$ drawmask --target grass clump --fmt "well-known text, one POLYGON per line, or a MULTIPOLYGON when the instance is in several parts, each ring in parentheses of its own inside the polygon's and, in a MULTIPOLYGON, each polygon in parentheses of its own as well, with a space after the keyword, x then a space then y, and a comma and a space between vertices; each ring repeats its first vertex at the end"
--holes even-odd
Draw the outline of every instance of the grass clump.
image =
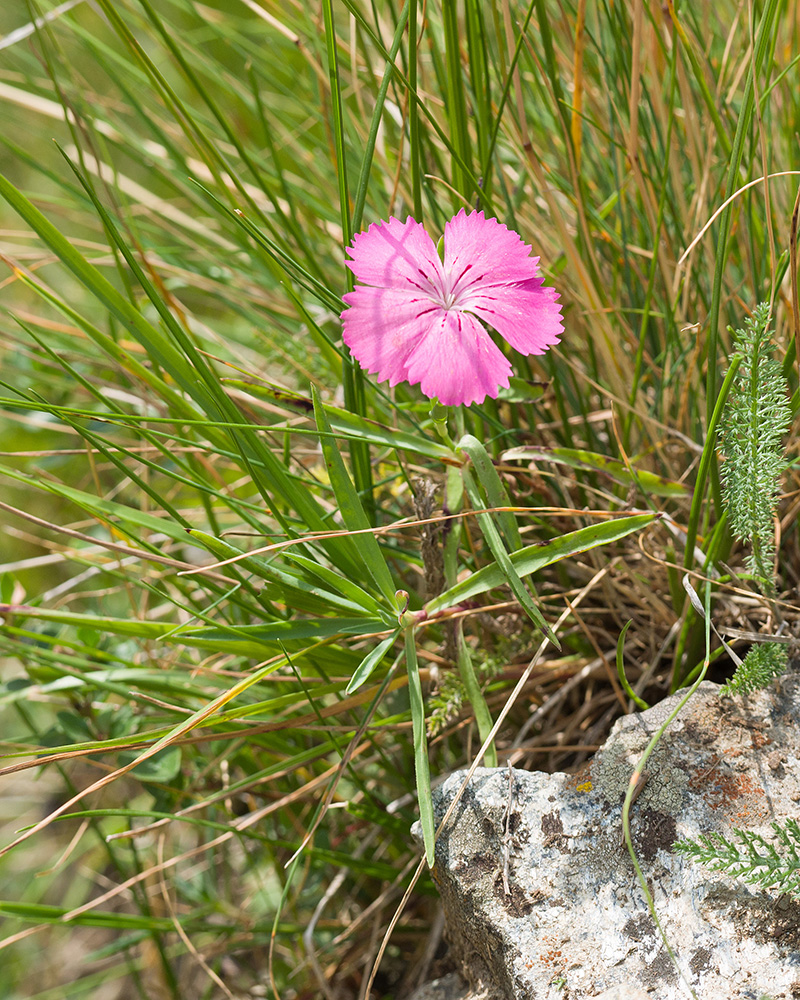
MULTIPOLYGON (((3 310, 0 322, 3 553, 0 571, 4 812, 0 813, 4 976, 9 996, 184 996, 365 994, 386 930, 419 862, 407 829, 420 812, 433 833, 425 769, 436 775, 472 763, 482 743, 489 760, 553 769, 577 763, 630 704, 613 668, 620 629, 631 619, 619 665, 632 692, 652 703, 693 675, 704 655, 704 631, 680 587, 681 573, 712 577, 732 625, 760 630, 766 611, 729 580, 719 473, 703 448, 719 395, 716 372, 749 301, 776 290, 772 319, 777 362, 796 393, 788 231, 795 191, 785 176, 745 187, 790 159, 795 147, 796 65, 775 62, 797 25, 771 0, 750 29, 733 5, 672 11, 637 5, 595 5, 583 21, 572 4, 265 3, 99 0, 95 5, 9 4, 0 13, 3 310), (351 358, 341 339, 342 296, 353 287, 343 251, 370 223, 412 215, 436 235, 461 208, 478 208, 533 244, 547 284, 560 290, 566 326, 560 345, 537 359, 506 350, 515 374, 507 391, 445 418, 414 387, 377 385, 351 358)), ((376 971, 375 992, 399 996, 423 976, 434 886, 423 873, 376 971)), ((780 502, 779 580, 793 587, 799 569, 794 509, 780 502)), ((774 593, 785 620, 796 616, 789 595, 774 593)))

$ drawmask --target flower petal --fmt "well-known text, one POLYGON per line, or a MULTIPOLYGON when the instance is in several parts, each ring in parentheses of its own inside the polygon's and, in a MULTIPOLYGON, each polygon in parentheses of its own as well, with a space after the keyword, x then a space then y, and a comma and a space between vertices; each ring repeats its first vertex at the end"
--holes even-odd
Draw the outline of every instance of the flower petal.
POLYGON ((528 281, 473 292, 463 300, 462 306, 482 319, 495 330, 515 349, 523 354, 542 354, 551 346, 558 343, 564 328, 562 319, 558 293, 550 287, 543 287, 541 278, 535 278, 528 281))
POLYGON ((421 290, 431 293, 442 288, 442 266, 434 243, 422 225, 409 218, 404 223, 391 217, 387 223, 372 224, 367 231, 356 235, 347 251, 353 261, 345 261, 359 281, 365 284, 378 287, 404 289, 411 295, 421 290))
POLYGON ((375 288, 360 285, 344 296, 344 301, 351 307, 342 313, 344 342, 364 368, 377 375, 379 381, 389 380, 391 386, 408 379, 406 361, 420 340, 428 334, 444 311, 425 296, 409 294, 407 290, 375 288))
POLYGON ((508 387, 512 366, 475 318, 454 310, 448 311, 440 310, 429 330, 418 342, 406 360, 407 378, 412 385, 419 382, 423 393, 430 398, 437 397, 443 405, 456 405, 480 402, 487 396, 496 398, 499 387, 508 387))
POLYGON ((449 294, 463 293, 471 288, 521 282, 537 277, 539 258, 530 256, 532 250, 519 235, 494 219, 486 219, 483 212, 472 211, 468 216, 463 209, 445 225, 444 246, 444 270, 449 294))
POLYGON ((563 328, 557 292, 544 286, 538 267, 539 258, 531 255, 531 249, 518 235, 494 219, 486 219, 483 213, 461 211, 445 225, 445 255, 441 263, 435 245, 422 226, 409 217, 405 222, 391 218, 354 237, 348 252, 352 260, 346 262, 361 283, 343 298, 348 307, 342 314, 344 341, 365 369, 377 374, 379 381, 419 383, 423 392, 447 405, 468 404, 497 396, 500 386, 508 387, 512 366, 482 326, 483 322, 495 328, 513 347, 525 354, 539 354, 558 341, 563 328))

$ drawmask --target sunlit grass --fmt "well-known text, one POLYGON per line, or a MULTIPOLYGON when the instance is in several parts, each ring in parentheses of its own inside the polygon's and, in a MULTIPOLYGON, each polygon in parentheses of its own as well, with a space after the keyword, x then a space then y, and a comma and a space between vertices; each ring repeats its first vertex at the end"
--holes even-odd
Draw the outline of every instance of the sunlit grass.
MULTIPOLYGON (((25 801, 2 814, 2 846, 23 839, 1 859, 5 996, 239 996, 258 985, 284 997, 329 989, 359 997, 419 853, 407 831, 417 814, 408 679, 393 590, 435 615, 415 636, 428 713, 437 712, 428 747, 432 776, 472 763, 479 744, 468 700, 453 692, 455 620, 463 625, 491 717, 497 720, 540 642, 501 575, 490 589, 473 588, 497 568, 473 510, 437 529, 447 469, 453 463, 416 388, 377 386, 351 363, 342 345, 339 313, 348 282, 343 246, 370 222, 412 214, 435 234, 462 205, 495 215, 529 242, 565 306, 563 342, 538 360, 515 357, 512 392, 467 411, 465 430, 487 446, 516 513, 522 547, 547 543, 534 575, 540 610, 551 625, 566 611, 558 640, 536 663, 494 741, 501 761, 549 769, 573 764, 629 705, 613 663, 624 623, 627 681, 651 703, 684 680, 702 657, 702 635, 679 581, 683 571, 713 577, 741 564, 723 530, 716 459, 700 464, 730 345, 728 334, 759 301, 774 299, 775 339, 793 391, 797 384, 788 239, 797 186, 797 19, 770 0, 750 25, 747 10, 728 3, 663 9, 638 2, 590 5, 531 3, 445 3, 96 0, 10 35, 56 5, 7 4, 0 14, 0 173, 4 174, 0 243, 3 523, 0 717, 8 769, 0 779, 25 801), (436 604, 428 555, 449 537, 462 588, 436 604), (334 440, 354 483, 336 472, 334 440), (694 245, 709 218, 740 191, 694 245)), ((399 995, 415 983, 433 909, 431 883, 421 879, 375 980, 378 995, 399 995)), ((786 592, 798 582, 793 472, 780 518, 780 568, 786 592)), ((731 622, 763 623, 740 579, 716 587, 731 622)), ((513 553, 532 567, 536 548, 513 553)))

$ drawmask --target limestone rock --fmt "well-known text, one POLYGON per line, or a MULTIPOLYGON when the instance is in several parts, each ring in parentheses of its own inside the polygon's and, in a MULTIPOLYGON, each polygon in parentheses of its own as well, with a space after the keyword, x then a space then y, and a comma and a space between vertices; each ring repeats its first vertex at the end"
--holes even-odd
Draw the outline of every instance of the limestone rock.
MULTIPOLYGON (((584 998, 678 1000, 696 995, 699 1000, 795 1000, 800 997, 800 902, 708 870, 672 849, 676 839, 742 827, 770 836, 770 822, 800 816, 800 675, 794 672, 749 698, 719 699, 717 686, 706 681, 672 724, 646 765, 647 779, 630 813, 633 843, 678 970, 652 918, 621 835, 621 806, 631 773, 651 736, 681 697, 674 695, 649 711, 619 719, 603 749, 576 775, 481 769, 475 772, 437 844, 433 875, 442 896, 451 951, 472 987, 499 1000, 580 1000, 584 998)), ((464 783, 465 771, 450 775, 434 795, 437 823, 464 783)))

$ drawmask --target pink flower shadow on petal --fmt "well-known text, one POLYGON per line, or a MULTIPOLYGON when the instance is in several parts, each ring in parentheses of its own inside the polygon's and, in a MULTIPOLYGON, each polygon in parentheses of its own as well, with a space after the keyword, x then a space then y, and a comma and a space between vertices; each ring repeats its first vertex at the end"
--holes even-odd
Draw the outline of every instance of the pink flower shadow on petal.
POLYGON ((478 403, 508 386, 512 366, 487 333, 479 319, 496 330, 513 348, 524 354, 540 354, 558 341, 563 328, 558 293, 544 286, 538 267, 539 259, 514 231, 479 212, 465 213, 463 209, 445 225, 443 263, 423 226, 412 219, 376 224, 354 238, 347 263, 361 284, 343 298, 348 307, 342 314, 344 342, 364 368, 392 386, 400 382, 419 383, 423 393, 447 405, 478 403))

